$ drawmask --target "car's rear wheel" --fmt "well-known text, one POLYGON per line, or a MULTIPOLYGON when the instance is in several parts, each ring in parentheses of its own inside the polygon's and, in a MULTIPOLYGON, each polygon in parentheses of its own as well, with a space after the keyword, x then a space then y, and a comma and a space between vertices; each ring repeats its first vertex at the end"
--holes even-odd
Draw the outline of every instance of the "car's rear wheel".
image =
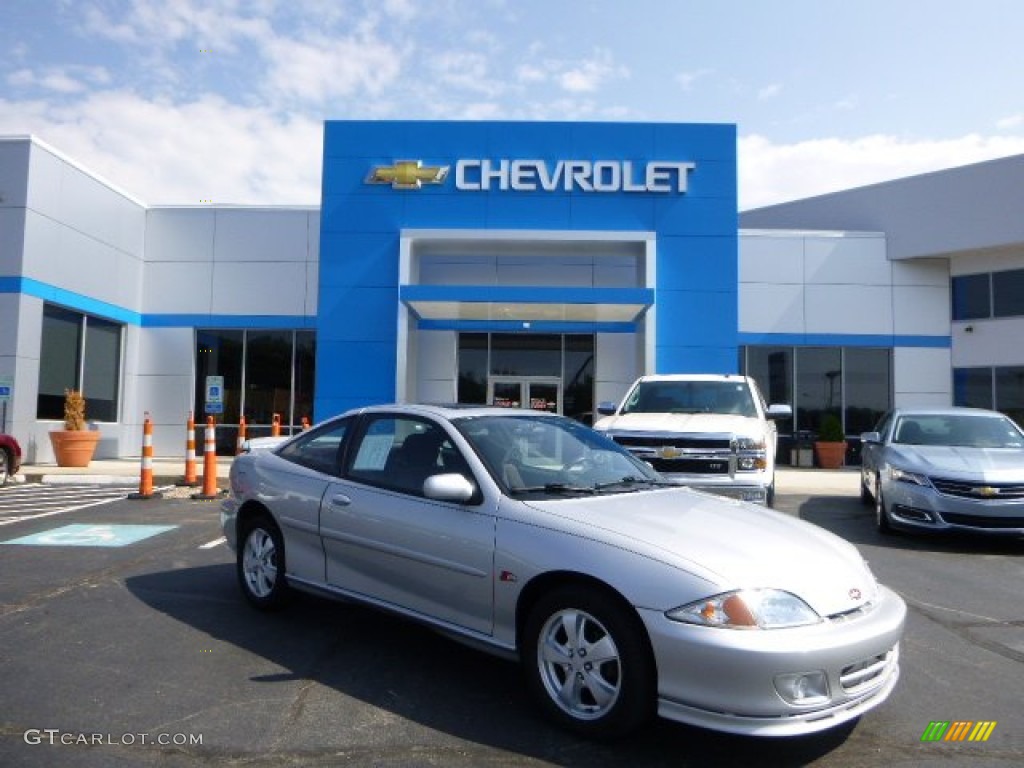
POLYGON ((283 538, 276 524, 268 516, 260 516, 244 522, 240 534, 241 545, 237 554, 237 572, 240 585, 248 601, 255 607, 262 610, 272 610, 282 607, 287 599, 289 591, 285 574, 285 555, 283 538))
POLYGON ((876 476, 875 489, 875 513, 877 530, 881 533, 887 535, 893 533, 893 529, 891 525, 889 515, 886 509, 881 486, 881 481, 880 477, 876 476))
POLYGON ((560 725, 588 737, 613 738, 634 731, 654 716, 656 700, 656 672, 640 620, 615 597, 587 587, 567 586, 545 595, 534 608, 525 626, 522 659, 529 689, 547 716, 560 725))

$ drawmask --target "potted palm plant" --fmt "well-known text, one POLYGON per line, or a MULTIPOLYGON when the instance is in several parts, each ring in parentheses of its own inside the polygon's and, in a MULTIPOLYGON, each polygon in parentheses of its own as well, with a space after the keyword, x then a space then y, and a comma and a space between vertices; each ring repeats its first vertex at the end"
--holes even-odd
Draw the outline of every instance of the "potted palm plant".
POLYGON ((840 419, 834 413, 828 413, 823 416, 814 447, 819 467, 826 469, 836 469, 842 467, 845 461, 846 445, 845 437, 840 419))
POLYGON ((57 465, 64 467, 87 467, 92 460, 100 435, 98 431, 89 429, 85 417, 85 399, 79 390, 65 389, 64 414, 64 430, 52 430, 49 434, 57 465))

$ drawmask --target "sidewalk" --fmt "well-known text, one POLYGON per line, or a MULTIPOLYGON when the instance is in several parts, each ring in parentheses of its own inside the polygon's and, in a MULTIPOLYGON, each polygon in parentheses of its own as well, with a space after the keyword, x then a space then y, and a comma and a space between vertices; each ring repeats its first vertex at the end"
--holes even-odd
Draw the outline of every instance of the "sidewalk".
MULTIPOLYGON (((128 484, 139 482, 141 474, 141 458, 93 460, 88 468, 64 468, 51 464, 22 465, 20 475, 28 482, 65 483, 128 484)), ((779 467, 776 471, 776 491, 783 494, 836 495, 858 495, 860 474, 857 467, 849 467, 838 470, 829 470, 806 468, 779 467)), ((184 459, 153 458, 154 487, 178 484, 184 478, 184 459)), ((225 489, 233 457, 218 457, 217 468, 218 486, 225 489)), ((199 482, 203 480, 203 464, 201 458, 196 462, 199 482)))
MULTIPOLYGON (((56 483, 111 484, 139 484, 141 477, 141 457, 120 459, 95 459, 86 468, 59 467, 55 464, 23 464, 17 477, 27 482, 56 483)), ((153 486, 174 485, 184 480, 185 468, 185 459, 153 458, 153 486)), ((228 475, 233 457, 217 457, 217 483, 220 488, 226 488, 228 475)), ((196 464, 198 482, 203 482, 203 460, 199 457, 196 464)))

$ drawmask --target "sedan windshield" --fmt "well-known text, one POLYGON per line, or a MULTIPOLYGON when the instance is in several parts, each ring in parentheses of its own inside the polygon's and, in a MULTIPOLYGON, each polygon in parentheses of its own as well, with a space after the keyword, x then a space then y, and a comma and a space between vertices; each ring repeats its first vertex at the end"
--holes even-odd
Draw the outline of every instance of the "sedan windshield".
POLYGON ((559 417, 541 417, 525 413, 521 415, 470 417, 458 419, 453 422, 472 446, 497 482, 511 495, 540 494, 557 497, 628 492, 663 484, 671 485, 649 466, 607 438, 576 421, 559 417))
POLYGON ((893 442, 900 444, 981 448, 1001 448, 1024 449, 1024 434, 1008 419, 981 415, 959 414, 955 415, 937 414, 914 414, 901 417, 895 428, 893 442))

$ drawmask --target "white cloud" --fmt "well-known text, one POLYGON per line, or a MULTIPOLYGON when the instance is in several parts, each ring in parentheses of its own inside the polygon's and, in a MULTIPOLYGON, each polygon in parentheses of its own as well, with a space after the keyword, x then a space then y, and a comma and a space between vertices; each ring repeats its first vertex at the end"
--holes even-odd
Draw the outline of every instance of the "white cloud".
POLYGON ((301 41, 284 38, 275 38, 267 42, 264 52, 269 61, 267 85, 271 93, 278 96, 297 97, 306 101, 320 103, 332 97, 350 96, 361 91, 376 95, 398 78, 401 71, 402 52, 378 40, 353 38, 337 39, 318 37, 311 40, 301 41))
POLYGON ((757 96, 757 100, 762 101, 769 100, 779 95, 782 90, 782 85, 777 83, 772 83, 758 90, 757 96))
POLYGON ((321 171, 323 122, 302 116, 281 117, 268 110, 229 104, 217 95, 204 95, 184 104, 145 100, 130 92, 110 91, 96 94, 64 108, 39 102, 0 102, 0 133, 34 134, 116 186, 149 203, 197 204, 210 198, 216 203, 262 204, 319 204, 321 171))
POLYGON ((695 83, 699 80, 713 73, 712 69, 701 69, 693 71, 676 73, 674 79, 685 92, 691 90, 695 83))
POLYGON ((945 140, 924 139, 912 140, 886 135, 876 135, 849 140, 835 138, 805 141, 792 144, 776 144, 761 135, 741 136, 738 147, 739 205, 741 210, 812 196, 1016 154, 1024 153, 1024 137, 971 135, 945 140))
POLYGON ((605 50, 598 50, 593 57, 581 61, 573 65, 565 65, 557 77, 557 81, 563 89, 571 93, 587 93, 597 91, 607 80, 627 78, 630 74, 627 68, 615 64, 611 53, 605 50))
POLYGON ((999 130, 1014 130, 1020 128, 1024 123, 1024 113, 1019 113, 1017 114, 1008 116, 997 121, 996 126, 999 130))

